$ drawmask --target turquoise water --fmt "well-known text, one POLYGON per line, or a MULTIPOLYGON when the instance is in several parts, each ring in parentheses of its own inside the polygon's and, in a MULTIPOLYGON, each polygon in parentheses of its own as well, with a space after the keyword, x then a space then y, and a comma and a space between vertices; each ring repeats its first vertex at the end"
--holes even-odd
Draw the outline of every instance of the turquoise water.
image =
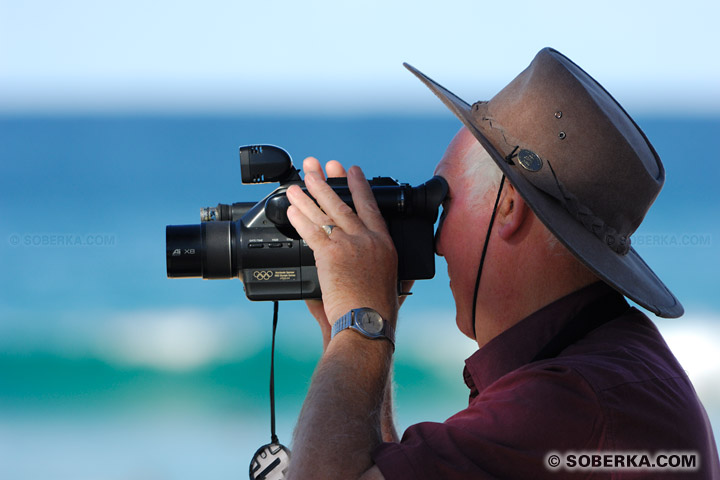
MULTIPOLYGON (((197 223, 199 207, 261 199, 273 186, 241 186, 237 145, 268 142, 285 147, 299 164, 304 155, 362 165, 368 177, 384 175, 415 185, 427 180, 459 123, 451 118, 367 117, 162 117, 100 116, 96 117, 2 117, 0 125, 0 357, 0 478, 144 479, 229 478, 244 477, 252 452, 269 439, 268 379, 271 305, 246 301, 239 281, 168 280, 165 276, 164 227, 168 224, 197 223)), ((720 299, 716 292, 716 273, 720 264, 717 179, 720 175, 719 155, 703 145, 720 134, 720 118, 639 118, 640 123, 664 160, 669 181, 635 239, 636 248, 687 307, 686 320, 658 322, 689 372, 714 422, 720 420, 720 392, 715 382, 720 366, 714 359, 720 338, 720 299), (706 356, 698 362, 692 350, 706 356)), ((456 331, 444 263, 438 258, 436 279, 419 283, 404 308, 399 329, 396 372, 399 429, 421 420, 442 420, 465 405, 467 394, 461 379, 462 360, 472 352, 472 343, 456 331)), ((287 444, 320 349, 319 332, 299 301, 281 304, 277 362, 278 434, 287 444)))

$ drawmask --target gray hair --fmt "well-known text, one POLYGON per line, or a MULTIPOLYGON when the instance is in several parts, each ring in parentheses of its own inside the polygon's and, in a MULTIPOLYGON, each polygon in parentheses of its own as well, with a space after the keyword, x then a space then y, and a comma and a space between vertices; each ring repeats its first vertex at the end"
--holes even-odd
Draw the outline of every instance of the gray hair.
POLYGON ((465 161, 466 168, 465 175, 471 179, 473 184, 476 185, 475 194, 472 199, 472 203, 478 205, 482 203, 489 192, 498 190, 502 176, 502 172, 488 153, 479 142, 474 142, 467 150, 465 154, 466 163, 465 161))
MULTIPOLYGON (((474 142, 467 150, 465 156, 467 169, 465 173, 468 177, 471 177, 473 182, 477 187, 475 194, 471 200, 474 205, 480 205, 487 201, 485 197, 491 192, 495 193, 499 187, 502 176, 502 172, 490 155, 479 142, 474 142)), ((550 230, 546 228, 546 242, 548 249, 552 255, 564 256, 570 254, 550 230)))

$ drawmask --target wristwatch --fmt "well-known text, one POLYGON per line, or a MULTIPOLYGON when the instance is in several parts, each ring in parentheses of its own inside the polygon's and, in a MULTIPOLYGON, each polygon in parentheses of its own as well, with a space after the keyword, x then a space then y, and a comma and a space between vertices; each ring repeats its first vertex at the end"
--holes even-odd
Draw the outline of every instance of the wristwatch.
POLYGON ((351 310, 335 322, 332 328, 332 338, 341 331, 348 329, 354 330, 366 337, 372 339, 385 339, 389 340, 394 349, 394 329, 379 313, 372 309, 368 308, 359 308, 351 310))

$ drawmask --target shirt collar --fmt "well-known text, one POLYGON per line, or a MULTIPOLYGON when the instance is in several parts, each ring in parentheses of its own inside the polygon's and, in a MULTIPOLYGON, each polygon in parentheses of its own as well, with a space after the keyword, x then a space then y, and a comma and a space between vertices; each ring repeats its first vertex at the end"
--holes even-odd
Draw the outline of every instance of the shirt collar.
POLYGON ((559 299, 535 312, 495 337, 466 360, 466 365, 463 373, 465 381, 471 391, 471 399, 502 376, 530 362, 535 356, 560 330, 568 322, 577 315, 583 307, 605 295, 618 294, 604 282, 596 282, 559 299))

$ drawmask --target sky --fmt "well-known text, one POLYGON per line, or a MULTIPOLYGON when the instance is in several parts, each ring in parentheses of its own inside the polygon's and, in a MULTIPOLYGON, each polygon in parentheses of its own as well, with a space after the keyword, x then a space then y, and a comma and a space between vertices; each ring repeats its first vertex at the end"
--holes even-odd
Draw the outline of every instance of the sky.
POLYGON ((351 114, 373 112, 444 111, 401 65, 406 60, 469 101, 489 98, 526 66, 539 49, 552 45, 590 72, 631 111, 643 113, 711 114, 720 112, 720 63, 715 60, 717 47, 716 22, 720 15, 720 2, 709 0, 690 0, 685 2, 612 0, 603 2, 551 1, 492 2, 475 0, 342 2, 335 0, 294 1, 72 0, 61 2, 46 0, 0 0, 0 113, 130 111, 153 112, 312 113, 351 114))

